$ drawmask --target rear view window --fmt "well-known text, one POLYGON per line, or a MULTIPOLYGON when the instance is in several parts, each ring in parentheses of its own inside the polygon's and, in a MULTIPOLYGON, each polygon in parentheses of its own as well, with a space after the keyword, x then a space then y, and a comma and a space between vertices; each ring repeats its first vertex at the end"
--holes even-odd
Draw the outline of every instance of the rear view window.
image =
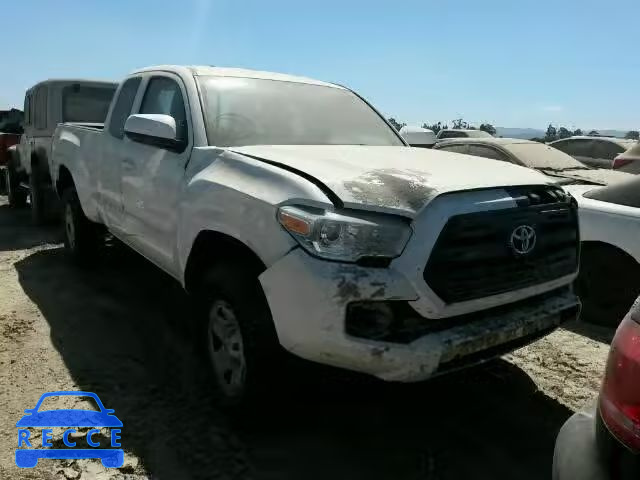
POLYGON ((86 86, 75 84, 63 88, 62 95, 62 110, 63 122, 104 123, 112 99, 116 89, 116 86, 86 86))
POLYGON ((48 111, 47 106, 48 88, 45 86, 41 86, 37 88, 35 95, 35 105, 34 120, 35 128, 39 130, 43 130, 47 128, 47 117, 48 111))
POLYGON ((466 138, 467 134, 463 132, 452 131, 446 132, 446 131, 441 134, 439 138, 441 139, 452 138, 466 138))

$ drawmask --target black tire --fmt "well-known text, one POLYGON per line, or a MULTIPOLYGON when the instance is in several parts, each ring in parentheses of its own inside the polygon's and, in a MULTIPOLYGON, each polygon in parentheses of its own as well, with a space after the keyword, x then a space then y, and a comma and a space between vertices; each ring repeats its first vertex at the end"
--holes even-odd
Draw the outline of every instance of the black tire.
POLYGON ((21 208, 26 205, 27 193, 25 189, 20 186, 19 177, 12 162, 10 161, 5 169, 7 194, 9 205, 13 208, 21 208))
POLYGON ((33 223, 38 226, 42 225, 46 223, 46 205, 44 188, 43 188, 41 176, 37 167, 33 164, 31 173, 29 177, 31 215, 33 223))
POLYGON ((205 274, 197 295, 199 304, 198 314, 199 320, 194 339, 199 345, 199 349, 207 369, 207 377, 214 398, 219 406, 237 408, 245 405, 265 394, 266 390, 276 388, 275 382, 282 378, 285 359, 285 354, 278 341, 273 322, 267 302, 258 280, 259 271, 246 264, 231 262, 225 262, 214 266, 205 274), (228 305, 234 314, 241 334, 241 349, 245 363, 245 372, 241 389, 234 391, 228 386, 230 382, 221 379, 220 368, 216 368, 215 356, 212 352, 215 347, 215 341, 210 333, 210 316, 214 315, 214 310, 222 305, 228 305))
POLYGON ((6 168, 2 169, 0 169, 0 195, 7 195, 7 179, 6 168))
POLYGON ((577 283, 577 290, 582 302, 582 311, 581 318, 584 322, 613 328, 617 327, 630 308, 640 292, 640 265, 631 257, 615 247, 603 245, 587 245, 582 248, 580 271, 577 283))
POLYGON ((93 263, 100 245, 100 241, 101 237, 98 225, 90 221, 85 215, 80 204, 75 188, 69 188, 63 192, 62 199, 62 203, 64 234, 64 246, 75 262, 81 265, 85 265, 93 263))

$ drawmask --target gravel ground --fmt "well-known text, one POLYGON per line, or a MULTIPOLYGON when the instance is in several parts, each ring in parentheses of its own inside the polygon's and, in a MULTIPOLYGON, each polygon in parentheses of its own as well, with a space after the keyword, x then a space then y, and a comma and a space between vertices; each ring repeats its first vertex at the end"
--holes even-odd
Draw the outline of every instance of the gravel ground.
POLYGON ((126 249, 116 246, 106 249, 102 260, 93 270, 80 270, 71 266, 59 243, 57 231, 31 227, 27 210, 13 211, 0 199, 0 479, 189 479, 194 478, 321 479, 479 479, 548 478, 555 435, 569 414, 596 398, 612 332, 576 323, 488 365, 416 385, 393 385, 372 381, 349 382, 305 365, 298 374, 282 381, 271 397, 244 414, 228 417, 208 401, 206 381, 183 330, 190 316, 188 299, 175 282, 126 249), (41 460, 35 469, 18 469, 14 463, 17 434, 15 424, 26 408, 32 408, 42 393, 60 390, 92 390, 123 421, 122 440, 126 463, 121 469, 106 469, 97 461, 41 460))

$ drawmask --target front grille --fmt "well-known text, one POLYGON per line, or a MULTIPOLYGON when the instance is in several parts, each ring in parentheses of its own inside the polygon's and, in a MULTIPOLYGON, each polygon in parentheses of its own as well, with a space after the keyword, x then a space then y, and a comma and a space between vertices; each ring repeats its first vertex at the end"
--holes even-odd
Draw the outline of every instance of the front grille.
POLYGON ((518 205, 514 208, 458 215, 450 218, 438 238, 424 271, 424 279, 433 291, 446 303, 455 303, 489 296, 540 284, 576 272, 578 265, 579 241, 577 207, 571 198, 555 187, 519 187, 508 190, 518 205), (524 225, 532 227, 536 235, 535 245, 529 253, 517 254, 510 242, 512 233, 518 227, 524 225))

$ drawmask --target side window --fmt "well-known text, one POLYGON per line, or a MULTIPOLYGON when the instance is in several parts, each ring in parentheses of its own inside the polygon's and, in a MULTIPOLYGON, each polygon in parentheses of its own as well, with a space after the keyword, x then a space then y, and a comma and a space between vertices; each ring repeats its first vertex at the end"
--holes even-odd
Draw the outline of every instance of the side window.
POLYGON ((42 86, 37 89, 35 96, 35 102, 34 123, 35 129, 40 130, 45 130, 47 127, 47 87, 42 86))
POLYGON ((176 120, 177 136, 177 140, 188 141, 186 115, 182 93, 178 84, 172 79, 165 77, 153 77, 150 81, 144 96, 140 110, 140 114, 163 114, 172 116, 176 120))
POLYGON ((30 111, 31 97, 30 93, 25 96, 24 109, 24 124, 28 126, 31 122, 30 111))
POLYGON ((141 77, 134 77, 126 80, 122 85, 112 112, 109 127, 109 131, 112 136, 121 139, 124 137, 124 125, 131 112, 134 101, 141 81, 141 77))
POLYGON ((460 153, 467 154, 468 152, 468 145, 464 144, 456 144, 452 145, 448 145, 441 148, 438 148, 438 150, 442 150, 456 153, 460 153))
POLYGON ((612 160, 619 154, 623 152, 624 148, 617 144, 613 142, 605 141, 599 141, 595 143, 595 147, 594 158, 612 160))
POLYGON ((480 145, 469 145, 469 154, 472 155, 492 159, 509 162, 509 159, 503 154, 495 149, 491 147, 480 145))

